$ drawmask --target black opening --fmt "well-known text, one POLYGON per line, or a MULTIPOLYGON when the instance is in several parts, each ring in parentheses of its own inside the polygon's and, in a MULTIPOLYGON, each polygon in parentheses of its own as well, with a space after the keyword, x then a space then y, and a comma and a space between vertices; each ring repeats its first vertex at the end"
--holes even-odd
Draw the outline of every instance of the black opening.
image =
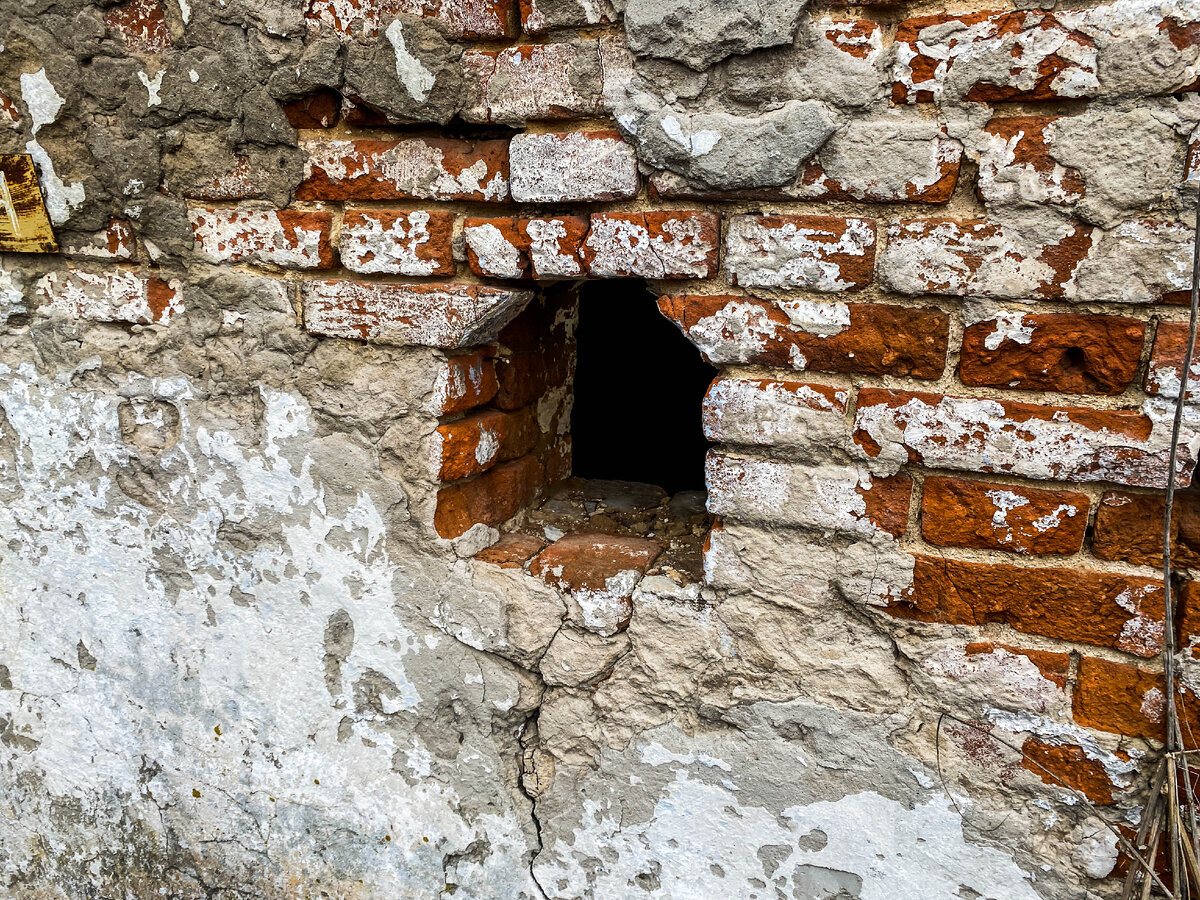
POLYGON ((656 299, 640 281, 599 281, 586 283, 581 290, 573 412, 571 425, 573 474, 580 478, 632 481, 658 485, 670 494, 704 488, 704 459, 708 444, 702 431, 701 401, 716 372, 681 332, 658 311, 656 299))

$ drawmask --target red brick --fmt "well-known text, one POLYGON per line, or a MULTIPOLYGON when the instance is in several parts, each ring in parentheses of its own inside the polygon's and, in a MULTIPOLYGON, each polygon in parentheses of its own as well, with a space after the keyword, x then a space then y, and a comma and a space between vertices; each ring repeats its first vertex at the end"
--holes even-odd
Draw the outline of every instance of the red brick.
MULTIPOLYGON (((1110 491, 1102 495, 1098 508, 1091 550, 1097 558, 1161 567, 1163 523, 1165 512, 1165 497, 1156 495, 1134 494, 1110 491)), ((1172 519, 1172 551, 1173 565, 1200 568, 1200 496, 1192 491, 1176 493, 1172 519)))
MULTIPOLYGON (((1162 672, 1117 662, 1085 656, 1081 660, 1073 698, 1073 712, 1076 723, 1102 731, 1164 742, 1166 737, 1164 676, 1162 672)), ((1197 698, 1188 691, 1176 701, 1181 714, 1181 728, 1186 746, 1195 747, 1200 733, 1200 720, 1197 716, 1197 698)))
POLYGON ((132 0, 109 10, 104 17, 105 25, 123 41, 129 49, 138 52, 160 53, 171 47, 171 37, 166 22, 164 6, 157 0, 132 0))
POLYGON ((447 275, 455 272, 452 244, 455 217, 452 212, 434 211, 348 210, 344 215, 340 237, 340 255, 346 268, 359 273, 376 273, 412 276, 447 275))
POLYGON ((530 300, 530 293, 470 284, 402 284, 337 281, 306 282, 301 289, 305 327, 311 334, 401 345, 417 345, 451 350, 487 343, 530 300))
POLYGON ((285 210, 233 209, 204 209, 191 211, 190 218, 198 251, 211 262, 267 264, 300 269, 331 269, 335 263, 331 240, 332 214, 327 212, 285 210))
POLYGON ((1064 785, 1082 793, 1092 802, 1099 805, 1107 805, 1113 802, 1114 785, 1101 761, 1092 757, 1081 746, 1070 744, 1052 744, 1031 736, 1022 744, 1022 765, 1048 784, 1059 786, 1064 785))
POLYGON ((301 129, 329 128, 337 124, 341 113, 342 99, 339 93, 331 89, 323 88, 307 96, 283 104, 283 110, 289 122, 294 128, 301 129))
POLYGON ((1085 185, 1077 169, 1062 166, 1051 155, 1046 130, 1059 117, 1049 116, 1018 116, 1006 118, 992 118, 983 130, 994 139, 984 147, 980 157, 978 193, 988 203, 1015 200, 1039 202, 1068 207, 1082 199, 1085 185))
MULTIPOLYGON (((1129 485, 1165 487, 1169 439, 1142 411, 1041 406, 1033 404, 865 388, 859 391, 854 439, 868 456, 906 454, 909 461, 932 467, 988 473, 1005 473, 1040 479, 1078 481, 1111 481, 1129 485)), ((1178 481, 1182 487, 1188 484, 1195 461, 1181 444, 1178 481)))
POLYGON ((800 288, 819 291, 839 291, 860 289, 872 282, 875 259, 876 232, 874 220, 828 216, 776 215, 772 216, 741 215, 730 218, 726 239, 726 262, 732 283, 746 286, 800 288))
POLYGON ((464 418, 438 427, 435 442, 435 462, 438 467, 438 479, 446 482, 459 480, 485 471, 499 462, 504 462, 524 455, 533 449, 538 433, 536 417, 532 406, 513 412, 487 410, 471 414, 464 418))
POLYGON ((1038 490, 1024 487, 931 476, 925 479, 921 513, 922 537, 932 545, 998 550, 1022 554, 1071 554, 1080 551, 1087 524, 1090 502, 1086 495, 1072 492, 1038 490))
POLYGON ((657 542, 640 538, 601 534, 573 534, 562 538, 541 552, 531 563, 530 572, 574 599, 580 608, 578 625, 602 634, 613 634, 626 628, 632 615, 632 593, 638 581, 662 550, 657 542))
POLYGON ((633 198, 638 194, 640 182, 635 151, 614 130, 585 132, 573 131, 554 133, 523 133, 514 136, 509 144, 512 200, 523 203, 603 202, 633 198))
POLYGON ((374 140, 324 140, 307 142, 301 145, 308 155, 304 180, 296 190, 297 200, 392 200, 396 199, 502 201, 508 199, 508 165, 507 142, 503 140, 482 140, 474 142, 447 138, 409 138, 394 141, 374 140))
POLYGON ((903 375, 931 380, 943 374, 950 321, 946 314, 933 308, 913 308, 873 303, 819 303, 802 299, 773 301, 730 295, 662 296, 657 303, 661 312, 674 321, 712 364, 745 364, 821 371, 903 375))
POLYGON ((450 539, 460 536, 476 524, 499 525, 533 502, 540 491, 543 475, 541 464, 531 455, 495 467, 473 479, 456 482, 440 489, 437 494, 435 525, 438 534, 443 538, 450 539))
POLYGON ((1090 96, 1096 93, 1096 53, 1091 39, 1063 24, 1051 13, 1035 10, 1007 12, 979 12, 956 16, 939 14, 916 17, 901 22, 895 38, 898 54, 893 91, 893 102, 925 102, 958 99, 977 101, 1046 100, 1090 96), (960 60, 972 79, 966 85, 954 69, 960 60))
POLYGON ((1115 316, 1002 313, 994 318, 971 325, 964 330, 959 373, 962 381, 969 385, 1071 393, 1119 394, 1132 383, 1139 365, 1145 329, 1144 322, 1115 316))
POLYGON ((580 246, 588 229, 588 219, 581 216, 563 216, 548 218, 467 218, 463 229, 469 264, 473 272, 481 277, 549 279, 580 276, 584 272, 580 254, 580 246))
POLYGON ((498 389, 494 360, 479 351, 449 358, 438 369, 432 394, 424 407, 435 416, 442 416, 461 412, 482 405, 494 397, 498 389))
MULTIPOLYGON (((1153 395, 1162 395, 1172 399, 1178 398, 1183 368, 1183 363, 1187 350, 1189 328, 1186 322, 1160 322, 1157 327, 1153 348, 1147 369, 1144 385, 1145 393, 1153 395)), ((1199 338, 1189 367, 1187 397, 1189 401, 1200 400, 1200 338, 1199 338)))
POLYGON ((591 216, 590 229, 582 245, 582 256, 592 277, 640 277, 654 279, 710 278, 717 274, 719 254, 720 220, 716 214, 697 211, 663 211, 640 213, 596 213, 591 216))
POLYGON ((50 272, 38 281, 35 293, 42 313, 103 322, 118 322, 132 324, 165 324, 184 311, 183 297, 177 282, 166 282, 156 276, 146 276, 137 271, 112 269, 97 273, 72 268, 62 272, 50 272))
POLYGON ((543 0, 520 0, 520 16, 522 29, 529 34, 543 34, 555 28, 572 27, 581 27, 618 21, 620 17, 609 0, 598 0, 594 2, 575 4, 548 3, 543 0))
POLYGON ((0 126, 7 126, 13 129, 19 129, 21 124, 21 116, 18 107, 10 97, 0 90, 0 126))
POLYGON ((494 50, 467 50, 463 56, 463 69, 474 96, 461 113, 465 121, 519 124, 528 121, 548 121, 591 117, 601 112, 601 80, 597 71, 599 47, 594 41, 526 45, 494 50))
POLYGON ((888 246, 879 259, 879 278, 885 287, 898 293, 993 297, 1000 299, 1062 299, 1073 286, 1075 273, 1093 245, 1092 227, 1076 223, 1062 238, 1038 244, 1008 228, 992 222, 944 219, 905 220, 888 226, 888 246))
POLYGON ((706 461, 705 474, 709 512, 729 519, 852 534, 876 534, 878 530, 899 538, 907 526, 912 479, 902 474, 888 478, 867 476, 854 466, 829 466, 815 473, 810 466, 710 450, 706 461))
POLYGON ((546 546, 546 541, 531 535, 519 533, 503 534, 497 543, 479 552, 473 559, 503 568, 522 568, 546 546))
POLYGON ((973 642, 966 645, 965 650, 966 655, 989 654, 998 649, 1027 657, 1039 670, 1042 676, 1062 688, 1066 687, 1071 661, 1070 654, 1048 651, 1025 649, 1006 644, 987 641, 985 642, 973 642))
POLYGON ((323 25, 331 28, 342 37, 357 35, 372 37, 378 34, 383 23, 395 15, 424 17, 436 23, 448 36, 458 38, 506 38, 515 36, 515 0, 310 0, 306 14, 311 26, 323 25))
POLYGON ((1162 648, 1162 586, 1158 580, 1083 569, 1029 567, 971 562, 916 555, 912 586, 887 607, 894 616, 926 622, 979 626, 998 622, 1021 632, 1117 649, 1137 656, 1152 657, 1162 648))

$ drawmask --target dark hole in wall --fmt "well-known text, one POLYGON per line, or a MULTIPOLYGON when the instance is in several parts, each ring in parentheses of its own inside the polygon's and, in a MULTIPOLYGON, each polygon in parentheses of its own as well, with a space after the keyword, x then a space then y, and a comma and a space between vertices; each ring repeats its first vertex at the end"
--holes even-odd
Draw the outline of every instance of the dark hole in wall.
POLYGON ((633 481, 659 485, 671 495, 684 490, 704 490, 704 460, 708 444, 704 437, 701 418, 702 399, 716 372, 681 332, 658 311, 655 297, 642 281, 598 281, 585 284, 580 293, 580 315, 577 333, 577 364, 571 427, 573 474, 582 478, 633 481))

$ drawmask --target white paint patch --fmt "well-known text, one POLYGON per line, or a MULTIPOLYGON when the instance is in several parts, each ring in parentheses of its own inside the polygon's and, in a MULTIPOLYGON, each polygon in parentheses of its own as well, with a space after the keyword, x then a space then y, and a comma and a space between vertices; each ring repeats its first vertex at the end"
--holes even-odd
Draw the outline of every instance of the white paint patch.
POLYGON ((44 68, 34 73, 25 73, 20 76, 21 93, 31 119, 31 130, 34 135, 44 126, 54 123, 65 101, 52 85, 44 68))
POLYGON ((407 50, 404 39, 402 20, 394 19, 384 33, 394 48, 396 60, 396 73, 401 83, 412 98, 422 103, 427 100, 436 80, 435 76, 423 65, 421 61, 407 50))
POLYGON ((83 203, 86 198, 84 187, 81 182, 73 182, 68 186, 57 175, 50 157, 43 147, 35 139, 26 143, 26 151, 33 159, 38 171, 48 213, 52 224, 62 224, 68 221, 72 211, 83 203))
POLYGON ((986 350, 996 350, 1004 341, 1012 341, 1019 344, 1029 344, 1033 334, 1033 326, 1024 324, 1024 314, 1020 312, 999 312, 995 315, 994 324, 994 330, 986 336, 984 343, 986 350))
POLYGON ((146 72, 142 71, 138 72, 138 78, 148 91, 148 108, 152 108, 161 104, 160 92, 166 70, 162 69, 157 72, 153 79, 149 78, 146 72))

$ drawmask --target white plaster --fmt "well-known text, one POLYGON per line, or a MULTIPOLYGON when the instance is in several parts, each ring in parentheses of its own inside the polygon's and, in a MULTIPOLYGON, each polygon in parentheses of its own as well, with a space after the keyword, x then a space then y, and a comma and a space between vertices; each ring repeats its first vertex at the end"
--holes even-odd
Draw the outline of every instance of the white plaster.
POLYGON ((34 73, 25 73, 20 76, 20 81, 22 96, 31 119, 31 131, 35 135, 43 126, 54 123, 65 101, 58 93, 48 78, 45 67, 34 73))
POLYGON ((148 101, 147 103, 148 109, 161 104, 160 93, 166 69, 160 69, 153 78, 148 77, 147 73, 143 71, 138 72, 138 78, 148 91, 148 101))
POLYGON ((396 60, 396 73, 401 83, 412 98, 422 103, 426 101, 436 81, 435 75, 427 69, 419 59, 410 53, 406 47, 403 34, 403 26, 400 19, 394 19, 386 29, 385 34, 394 49, 396 60))
POLYGON ((83 203, 86 198, 83 183, 73 182, 67 186, 56 173, 52 162, 47 152, 35 139, 26 143, 26 151, 33 159, 38 171, 48 214, 53 224, 62 224, 69 220, 72 211, 83 203))

